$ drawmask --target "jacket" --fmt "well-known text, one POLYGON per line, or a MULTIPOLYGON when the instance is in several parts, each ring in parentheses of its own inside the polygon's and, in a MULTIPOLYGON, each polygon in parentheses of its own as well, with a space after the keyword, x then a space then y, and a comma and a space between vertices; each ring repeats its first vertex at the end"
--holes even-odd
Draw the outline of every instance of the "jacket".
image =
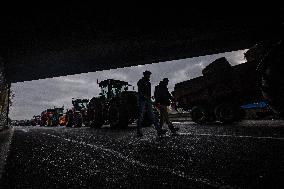
POLYGON ((171 94, 169 92, 167 86, 162 83, 161 83, 155 87, 154 98, 155 96, 155 101, 156 103, 160 103, 160 105, 170 106, 171 100, 173 100, 173 98, 171 94))
POLYGON ((150 100, 151 98, 151 85, 150 80, 144 77, 140 79, 137 83, 138 88, 138 92, 139 100, 150 100))

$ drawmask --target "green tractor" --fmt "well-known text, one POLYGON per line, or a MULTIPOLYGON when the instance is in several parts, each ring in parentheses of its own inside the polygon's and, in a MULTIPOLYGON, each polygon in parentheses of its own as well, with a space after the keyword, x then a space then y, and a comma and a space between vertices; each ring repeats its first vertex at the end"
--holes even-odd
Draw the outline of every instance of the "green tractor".
POLYGON ((111 79, 107 79, 98 83, 101 89, 101 93, 100 93, 99 97, 93 97, 90 101, 88 105, 87 115, 89 122, 90 126, 96 128, 101 128, 103 124, 109 124, 111 128, 124 128, 133 122, 138 116, 137 92, 133 91, 128 91, 128 86, 132 86, 127 83, 128 82, 111 79))
MULTIPOLYGON (((75 127, 81 127, 83 123, 86 126, 88 126, 87 112, 88 102, 89 104, 89 99, 72 99, 73 111, 72 110, 73 121, 72 125, 74 124, 75 127)), ((70 125, 70 121, 69 121, 69 125, 70 125)), ((71 120, 69 119, 71 118, 67 119, 68 120, 71 120)))

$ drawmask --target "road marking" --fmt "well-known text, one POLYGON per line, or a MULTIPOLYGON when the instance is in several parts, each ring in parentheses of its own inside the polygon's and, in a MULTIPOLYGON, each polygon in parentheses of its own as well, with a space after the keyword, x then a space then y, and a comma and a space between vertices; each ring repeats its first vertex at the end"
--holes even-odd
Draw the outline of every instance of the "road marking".
POLYGON ((238 135, 226 135, 210 134, 203 134, 187 133, 178 133, 179 135, 183 135, 198 136, 208 136, 223 137, 241 138, 245 138, 260 139, 264 139, 279 140, 284 140, 284 138, 282 137, 258 137, 254 136, 238 135))
POLYGON ((189 124, 197 124, 195 122, 189 121, 172 121, 173 124, 182 124, 180 125, 189 124))
POLYGON ((207 179, 203 178, 194 178, 188 175, 181 171, 169 168, 161 167, 155 165, 147 164, 126 156, 119 152, 111 149, 105 148, 102 146, 95 145, 83 142, 84 141, 79 141, 71 139, 65 138, 51 134, 45 133, 41 133, 43 134, 52 137, 79 144, 93 148, 96 150, 101 150, 111 154, 117 157, 122 159, 127 162, 133 165, 137 165, 144 168, 149 169, 155 169, 160 171, 167 172, 174 175, 190 180, 200 183, 208 185, 214 187, 219 187, 222 185, 221 184, 216 182, 212 182, 207 179))
POLYGON ((26 133, 28 132, 28 129, 22 128, 20 130, 26 133))

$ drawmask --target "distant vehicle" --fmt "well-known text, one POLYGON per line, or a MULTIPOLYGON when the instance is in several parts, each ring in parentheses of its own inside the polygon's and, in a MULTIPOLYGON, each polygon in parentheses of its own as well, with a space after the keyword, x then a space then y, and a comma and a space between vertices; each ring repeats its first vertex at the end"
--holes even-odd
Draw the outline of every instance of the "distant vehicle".
POLYGON ((284 76, 283 78, 284 68, 283 62, 284 58, 284 51, 283 42, 277 43, 266 43, 256 46, 245 53, 245 56, 248 62, 232 67, 224 57, 216 60, 202 70, 202 76, 176 84, 174 88, 173 94, 177 101, 178 107, 190 111, 192 120, 201 124, 206 122, 219 121, 225 123, 229 123, 243 119, 243 111, 240 105, 263 101, 267 102, 272 109, 278 114, 283 116, 284 110, 284 92, 283 88, 284 84, 284 76))
POLYGON ((18 122, 18 126, 25 126, 25 120, 19 120, 18 122))
POLYGON ((19 120, 13 120, 11 124, 11 125, 15 126, 19 126, 19 120))
POLYGON ((24 126, 32 126, 32 121, 30 120, 25 120, 24 122, 24 126))
POLYGON ((47 125, 48 115, 46 110, 41 113, 41 117, 40 126, 46 126, 47 125))
POLYGON ((88 126, 87 112, 88 102, 89 104, 89 99, 72 99, 72 103, 73 107, 71 110, 70 109, 66 115, 67 118, 66 121, 69 122, 68 125, 69 127, 74 125, 76 127, 81 127, 83 123, 86 126, 88 126))
POLYGON ((34 115, 31 121, 32 126, 40 125, 41 117, 40 115, 36 115, 35 117, 34 115))
POLYGON ((59 125, 61 126, 65 126, 66 124, 66 116, 67 115, 63 114, 59 117, 59 125))
POLYGON ((64 110, 63 106, 62 108, 55 108, 55 107, 52 109, 47 109, 47 110, 42 112, 41 115, 41 126, 55 126, 59 125, 59 121, 61 120, 61 125, 62 124, 65 124, 62 120, 65 120, 63 112, 64 110))

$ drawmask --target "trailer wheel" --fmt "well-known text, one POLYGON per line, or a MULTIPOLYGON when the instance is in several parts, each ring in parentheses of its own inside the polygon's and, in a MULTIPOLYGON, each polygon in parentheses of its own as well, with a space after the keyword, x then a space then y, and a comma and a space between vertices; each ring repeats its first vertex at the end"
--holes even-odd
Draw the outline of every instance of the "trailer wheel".
POLYGON ((195 122, 199 124, 203 124, 207 122, 208 118, 208 114, 206 108, 202 106, 197 106, 193 107, 190 111, 190 114, 193 122, 195 122))
POLYGON ((215 107, 214 112, 215 116, 217 120, 222 122, 223 123, 232 123, 232 122, 240 120, 241 115, 241 111, 239 107, 230 103, 223 103, 215 107))

